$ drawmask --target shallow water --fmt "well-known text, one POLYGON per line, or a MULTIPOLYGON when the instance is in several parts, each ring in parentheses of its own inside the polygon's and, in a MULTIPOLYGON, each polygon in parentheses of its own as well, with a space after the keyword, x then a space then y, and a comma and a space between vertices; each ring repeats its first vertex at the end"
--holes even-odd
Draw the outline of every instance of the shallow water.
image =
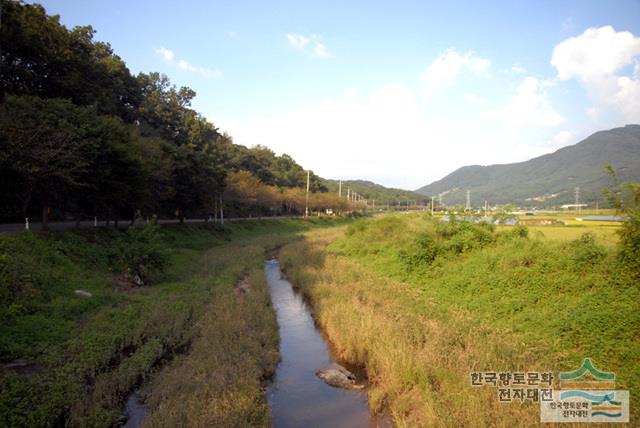
POLYGON ((141 425, 146 413, 146 408, 140 397, 137 392, 133 392, 129 397, 126 403, 125 411, 125 415, 127 418, 126 423, 122 426, 125 428, 136 428, 141 425))
POLYGON ((318 369, 334 361, 330 349, 314 323, 309 306, 299 293, 295 293, 290 283, 282 277, 279 261, 270 260, 265 263, 265 272, 273 304, 277 314, 280 336, 280 349, 281 359, 272 382, 268 390, 268 399, 271 411, 273 426, 277 428, 290 427, 330 427, 334 428, 391 426, 388 419, 382 419, 371 414, 367 401, 366 393, 361 390, 345 390, 332 387, 326 384, 314 374, 318 369))

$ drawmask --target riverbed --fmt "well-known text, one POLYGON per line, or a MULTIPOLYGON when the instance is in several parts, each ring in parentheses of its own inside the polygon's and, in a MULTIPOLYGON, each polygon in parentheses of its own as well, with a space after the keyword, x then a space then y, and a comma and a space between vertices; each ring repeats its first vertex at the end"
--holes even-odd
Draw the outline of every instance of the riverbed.
MULTIPOLYGON (((374 416, 369 409, 365 390, 349 390, 339 389, 328 385, 314 374, 317 370, 333 362, 344 363, 335 359, 329 346, 315 324, 312 316, 311 309, 300 293, 295 292, 290 282, 283 278, 278 259, 273 259, 265 262, 265 272, 273 305, 276 311, 280 335, 280 351, 281 359, 272 382, 267 391, 273 426, 277 428, 298 427, 330 427, 334 428, 390 426, 389 420, 374 416)), ((358 384, 367 380, 359 378, 358 384)))

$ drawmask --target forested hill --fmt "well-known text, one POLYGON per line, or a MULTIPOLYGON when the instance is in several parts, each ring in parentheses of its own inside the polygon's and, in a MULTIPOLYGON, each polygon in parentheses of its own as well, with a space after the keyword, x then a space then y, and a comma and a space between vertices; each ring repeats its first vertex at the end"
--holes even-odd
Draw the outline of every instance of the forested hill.
MULTIPOLYGON (((406 201, 426 201, 425 196, 412 191, 394 188, 388 188, 370 181, 360 180, 342 180, 342 194, 346 195, 348 190, 355 192, 371 202, 374 200, 381 205, 389 203, 393 204, 400 203, 406 203, 406 201)), ((325 186, 332 192, 338 192, 340 180, 333 180, 329 179, 324 181, 325 186)))
MULTIPOLYGON (((19 221, 27 217, 46 220, 75 218, 130 219, 136 215, 174 217, 216 216, 222 209, 229 215, 300 213, 305 209, 306 171, 288 155, 277 156, 265 146, 249 148, 234 144, 231 136, 223 134, 190 106, 196 92, 186 87, 176 87, 164 76, 154 72, 133 75, 108 43, 94 40, 94 30, 89 26, 66 28, 56 16, 49 16, 41 5, 2 0, 0 35, 2 68, 0 79, 0 222, 19 221)), ((318 176, 311 173, 310 209, 347 208, 337 197, 332 199, 318 176)))
POLYGON ((620 181, 640 181, 640 125, 628 125, 623 127, 595 133, 578 144, 562 148, 553 153, 534 158, 524 162, 510 164, 483 166, 478 165, 462 167, 440 180, 418 189, 417 192, 426 195, 442 195, 442 202, 449 205, 464 204, 466 200, 466 190, 470 190, 472 206, 481 206, 486 199, 490 203, 514 203, 532 206, 554 206, 575 201, 575 188, 579 187, 580 202, 590 203, 603 202, 603 188, 611 185, 611 179, 604 170, 605 165, 610 164, 617 173, 620 181))

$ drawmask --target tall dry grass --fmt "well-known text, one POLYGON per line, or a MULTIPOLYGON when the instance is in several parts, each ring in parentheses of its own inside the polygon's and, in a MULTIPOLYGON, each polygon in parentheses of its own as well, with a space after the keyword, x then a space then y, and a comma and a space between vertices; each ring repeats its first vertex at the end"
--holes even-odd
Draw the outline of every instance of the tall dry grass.
POLYGON ((496 370, 539 369, 533 355, 540 351, 527 348, 512 335, 485 327, 463 311, 444 311, 436 305, 425 304, 420 291, 404 283, 369 272, 358 264, 327 252, 327 245, 342 234, 338 229, 308 232, 307 239, 287 246, 281 252, 282 266, 292 282, 306 294, 313 305, 315 317, 344 359, 367 367, 370 385, 368 392, 370 406, 375 411, 390 410, 394 423, 399 427, 444 426, 482 427, 487 426, 537 426, 539 422, 538 404, 528 403, 499 404, 496 390, 492 388, 474 388, 470 386, 470 371, 491 368, 496 370))
POLYGON ((197 332, 188 355, 178 358, 168 367, 159 373, 145 389, 150 413, 143 426, 155 427, 198 426, 205 427, 227 427, 270 426, 270 416, 264 392, 263 381, 274 372, 278 359, 278 327, 270 301, 263 272, 259 267, 248 278, 249 287, 241 300, 236 297, 231 286, 218 287, 213 290, 212 300, 196 327, 197 332))

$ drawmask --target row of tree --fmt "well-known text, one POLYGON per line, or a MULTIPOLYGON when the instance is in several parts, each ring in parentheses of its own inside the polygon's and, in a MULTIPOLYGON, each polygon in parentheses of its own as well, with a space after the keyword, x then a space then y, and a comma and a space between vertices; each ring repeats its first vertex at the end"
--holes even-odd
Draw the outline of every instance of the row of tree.
MULTIPOLYGON (((26 217, 41 217, 45 228, 50 217, 133 219, 136 214, 185 217, 210 216, 225 208, 236 214, 300 214, 304 208, 307 172, 288 155, 277 156, 268 148, 260 146, 249 148, 236 144, 190 106, 196 92, 188 88, 173 86, 166 76, 155 73, 132 75, 123 60, 114 53, 109 44, 93 40, 94 30, 89 26, 68 29, 40 5, 2 0, 0 33, 2 69, 0 81, 0 221, 13 221, 26 217)), ((327 190, 319 176, 310 174, 311 208, 349 209, 343 200, 321 193, 327 190)))

